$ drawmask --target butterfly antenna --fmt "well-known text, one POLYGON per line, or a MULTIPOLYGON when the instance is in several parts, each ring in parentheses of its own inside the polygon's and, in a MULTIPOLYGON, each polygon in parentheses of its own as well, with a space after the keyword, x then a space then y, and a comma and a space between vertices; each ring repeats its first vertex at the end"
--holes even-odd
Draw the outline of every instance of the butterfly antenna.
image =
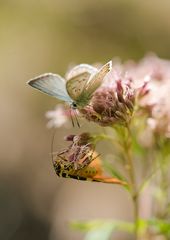
POLYGON ((72 110, 70 106, 70 116, 73 128, 75 126, 74 121, 72 115, 72 110))

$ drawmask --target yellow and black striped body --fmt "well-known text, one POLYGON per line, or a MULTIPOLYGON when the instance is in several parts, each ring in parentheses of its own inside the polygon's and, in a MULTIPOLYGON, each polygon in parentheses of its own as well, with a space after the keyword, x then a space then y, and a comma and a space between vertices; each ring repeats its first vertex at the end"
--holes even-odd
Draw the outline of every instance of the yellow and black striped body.
POLYGON ((76 171, 74 168, 74 165, 72 164, 63 163, 62 161, 58 160, 57 159, 54 163, 54 167, 56 174, 60 177, 68 178, 72 178, 74 179, 87 181, 91 180, 92 181, 96 181, 93 178, 97 173, 96 169, 93 167, 87 166, 83 168, 79 167, 76 171))
POLYGON ((104 176, 103 174, 101 162, 99 158, 97 157, 98 158, 93 158, 90 164, 84 166, 83 164, 78 165, 77 169, 74 168, 74 164, 72 163, 68 163, 68 161, 59 159, 55 160, 54 163, 53 163, 56 174, 60 177, 76 179, 76 180, 89 181, 99 182, 106 183, 117 184, 126 185, 127 183, 120 180, 116 178, 104 176))

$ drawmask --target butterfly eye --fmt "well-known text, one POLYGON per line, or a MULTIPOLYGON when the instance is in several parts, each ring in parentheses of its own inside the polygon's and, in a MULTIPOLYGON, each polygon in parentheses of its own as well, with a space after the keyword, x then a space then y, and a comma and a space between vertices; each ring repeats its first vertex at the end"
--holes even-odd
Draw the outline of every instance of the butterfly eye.
POLYGON ((77 107, 77 105, 74 101, 71 106, 72 106, 73 109, 76 109, 77 107))

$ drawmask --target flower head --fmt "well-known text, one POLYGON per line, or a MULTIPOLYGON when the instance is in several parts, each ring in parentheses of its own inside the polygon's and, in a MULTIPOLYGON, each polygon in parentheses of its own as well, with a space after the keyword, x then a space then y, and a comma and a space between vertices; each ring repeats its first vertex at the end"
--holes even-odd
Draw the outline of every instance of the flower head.
POLYGON ((111 71, 106 77, 104 82, 100 88, 95 92, 92 99, 91 98, 90 106, 88 106, 81 110, 81 112, 86 119, 90 121, 93 121, 103 126, 110 126, 116 123, 123 124, 124 124, 130 120, 132 116, 134 107, 135 98, 135 94, 134 90, 131 85, 131 81, 124 76, 124 77, 117 78, 117 73, 113 71, 111 71))
POLYGON ((89 164, 92 160, 93 153, 91 152, 94 152, 94 146, 90 140, 91 139, 90 134, 86 133, 83 133, 79 135, 70 135, 65 138, 66 141, 71 141, 71 144, 66 148, 68 149, 63 150, 57 154, 57 156, 65 161, 69 164, 73 164, 75 170, 79 169, 83 167, 87 164, 89 164))

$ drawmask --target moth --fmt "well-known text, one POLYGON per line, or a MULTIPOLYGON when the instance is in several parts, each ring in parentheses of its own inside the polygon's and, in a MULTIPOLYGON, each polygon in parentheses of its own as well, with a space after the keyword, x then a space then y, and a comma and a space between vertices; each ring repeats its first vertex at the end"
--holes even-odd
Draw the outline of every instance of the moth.
POLYGON ((53 161, 53 165, 56 173, 59 177, 70 178, 78 180, 87 181, 92 181, 97 182, 108 183, 126 185, 126 182, 119 180, 120 179, 105 176, 103 173, 101 161, 98 154, 93 151, 92 151, 88 153, 81 159, 79 159, 76 169, 74 163, 69 161, 65 157, 65 151, 62 152, 58 154, 57 153, 57 158, 53 161))
POLYGON ((112 66, 112 62, 111 61, 102 66, 99 70, 91 65, 85 64, 81 64, 76 66, 68 72, 65 79, 60 76, 61 75, 50 73, 46 73, 36 77, 28 81, 27 83, 34 88, 42 92, 54 97, 67 103, 74 109, 81 109, 88 105, 93 95, 96 90, 101 84, 106 74, 110 71, 112 66))

